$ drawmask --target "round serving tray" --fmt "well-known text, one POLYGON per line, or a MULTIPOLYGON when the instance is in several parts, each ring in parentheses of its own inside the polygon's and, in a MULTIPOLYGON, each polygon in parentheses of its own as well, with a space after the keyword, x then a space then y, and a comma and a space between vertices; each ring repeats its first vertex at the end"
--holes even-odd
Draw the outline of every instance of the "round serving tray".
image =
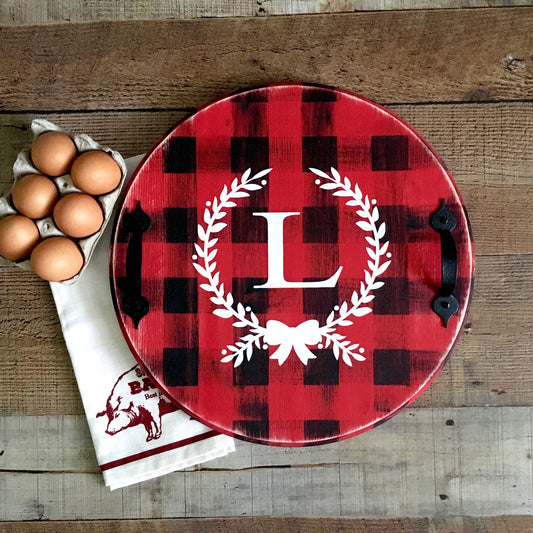
POLYGON ((130 182, 117 218, 112 245, 111 280, 119 322, 133 353, 161 389, 191 415, 219 431, 254 442, 284 446, 319 444, 346 438, 369 429, 393 415, 415 399, 439 373, 460 333, 470 298, 474 265, 472 240, 463 203, 451 176, 430 146, 410 126, 384 108, 345 90, 313 85, 283 84, 249 90, 212 102, 178 124, 143 160, 130 182))

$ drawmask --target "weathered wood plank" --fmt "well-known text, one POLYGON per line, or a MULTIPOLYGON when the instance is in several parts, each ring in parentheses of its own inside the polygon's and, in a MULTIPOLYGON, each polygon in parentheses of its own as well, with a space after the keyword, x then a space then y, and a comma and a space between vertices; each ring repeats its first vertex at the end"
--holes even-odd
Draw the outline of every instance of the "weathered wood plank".
MULTIPOLYGON (((529 207, 533 198, 533 183, 531 179, 533 164, 533 103, 506 103, 502 104, 422 105, 390 105, 390 109, 412 124, 435 148, 451 171, 461 190, 471 217, 477 254, 533 253, 533 241, 530 237, 529 207), (495 239, 495 234, 502 237, 495 239)), ((127 158, 147 150, 174 124, 187 114, 184 110, 153 112, 46 113, 46 117, 74 133, 88 133, 101 142, 118 150, 127 158)), ((11 166, 19 151, 29 145, 31 137, 28 127, 34 114, 0 114, 0 190, 7 192, 12 185, 11 166)))
MULTIPOLYGON (((389 109, 407 121, 429 141, 444 160, 458 181, 478 185, 528 185, 531 180, 531 169, 533 165, 533 102, 517 103, 502 103, 466 104, 386 105, 389 109)), ((28 146, 31 140, 30 124, 33 117, 44 117, 73 133, 87 133, 99 141, 118 149, 126 158, 145 152, 163 136, 166 131, 193 110, 162 110, 157 111, 115 111, 48 113, 0 113, 0 185, 5 188, 9 184, 12 164, 20 150, 28 146)), ((207 99, 200 104, 209 103, 207 99)))
MULTIPOLYGON (((459 183, 473 221, 477 252, 482 254, 532 252, 533 242, 530 237, 529 207, 531 195, 533 104, 484 104, 451 106, 393 106, 393 110, 415 125, 432 143, 442 155, 459 183)), ((523 405, 531 402, 533 376, 529 364, 532 331, 527 326, 531 321, 531 256, 504 256, 491 258, 478 258, 477 275, 469 330, 439 378, 415 405, 431 406, 462 405, 523 405)), ((3 309, 0 315, 0 357, 4 371, 0 376, 0 403, 3 414, 35 414, 82 413, 81 404, 48 286, 31 275, 10 267, 2 267, 3 282, 0 287, 3 309)), ((89 133, 99 140, 118 148, 127 156, 144 151, 184 113, 179 111, 164 112, 82 113, 53 115, 51 119, 72 131, 89 133)), ((28 126, 30 115, 0 115, 1 182, 5 191, 10 185, 10 167, 18 151, 29 143, 28 126)))
MULTIPOLYGON (((43 117, 60 126, 72 134, 86 133, 102 144, 110 146, 120 152, 126 158, 141 154, 148 150, 176 123, 191 112, 180 110, 165 110, 156 112, 136 111, 116 112, 112 111, 61 113, 20 114, 0 113, 0 191, 6 194, 12 185, 12 167, 19 151, 29 147, 32 139, 30 127, 32 120, 37 117, 43 117)), ((533 121, 533 104, 531 115, 533 121)))
MULTIPOLYGON (((533 255, 507 255, 503 256, 481 256, 477 258, 477 274, 472 305, 465 333, 441 374, 416 402, 416 406, 434 407, 439 406, 530 405, 533 401, 533 371, 531 367, 531 347, 533 343, 533 331, 529 326, 533 321, 532 291, 533 283, 533 255)), ((0 374, 0 414, 78 414, 83 412, 69 358, 64 343, 48 285, 13 267, 1 267, 0 300, 3 306, 0 315, 0 365, 3 370, 0 374)))
POLYGON ((533 7, 510 9, 387 11, 369 13, 165 21, 103 22, 83 24, 19 27, 0 27, 0 47, 4 54, 0 67, 0 110, 28 110, 37 106, 39 110, 173 108, 196 107, 212 98, 238 89, 281 80, 324 82, 354 90, 380 102, 480 101, 526 99, 533 97, 531 50, 533 46, 533 7))
POLYGON ((1 309, 0 314, 0 359, 3 370, 0 374, 0 412, 4 414, 19 413, 32 413, 34 409, 44 409, 46 413, 83 413, 82 406, 68 353, 66 349, 52 296, 48 284, 37 280, 32 274, 11 266, 0 266, 1 283, 0 290, 1 309))
POLYGON ((525 6, 529 4, 528 0, 337 0, 333 2, 325 2, 321 0, 212 0, 208 2, 201 0, 157 0, 129 2, 125 0, 110 2, 102 2, 91 0, 83 2, 51 0, 4 0, 0 5, 0 24, 11 25, 45 24, 110 20, 148 20, 183 19, 213 17, 261 16, 295 14, 339 13, 344 12, 386 10, 460 8, 525 6))
POLYGON ((148 531, 159 533, 179 531, 183 533, 195 533, 201 532, 218 533, 228 532, 237 533, 248 533, 252 531, 259 533, 349 533, 353 532, 364 533, 446 533, 452 531, 456 533, 522 533, 533 529, 533 517, 522 516, 474 517, 450 517, 439 517, 378 519, 336 518, 251 518, 195 519, 132 520, 80 521, 48 521, 7 523, 3 523, 4 533, 53 533, 65 531, 72 533, 91 533, 97 528, 100 533, 144 533, 148 531))
POLYGON ((292 516, 419 517, 441 515, 472 515, 533 514, 531 442, 533 408, 507 408, 409 409, 370 432, 339 443, 300 449, 274 448, 237 441, 237 452, 205 464, 195 471, 177 472, 142 484, 111 492, 107 491, 91 457, 83 451, 92 448, 83 417, 1 417, 0 496, 0 520, 192 517, 241 516, 292 516))

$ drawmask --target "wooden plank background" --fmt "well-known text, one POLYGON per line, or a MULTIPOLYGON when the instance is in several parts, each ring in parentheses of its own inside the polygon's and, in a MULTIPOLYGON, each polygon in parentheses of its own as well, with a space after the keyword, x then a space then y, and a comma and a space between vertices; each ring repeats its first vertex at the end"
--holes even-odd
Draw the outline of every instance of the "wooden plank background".
POLYGON ((55 26, 15 26, 1 28, 2 62, 0 73, 0 111, 23 111, 29 108, 44 112, 58 110, 179 109, 194 108, 228 92, 276 81, 307 81, 334 84, 368 95, 381 104, 408 103, 521 100, 533 100, 533 73, 531 67, 533 13, 530 8, 510 9, 387 11, 377 13, 314 15, 169 21, 121 21, 55 26))
POLYGON ((11 184, 11 166, 18 152, 30 142, 29 124, 34 116, 44 116, 74 133, 85 132, 129 157, 146 151, 172 125, 196 107, 233 90, 275 81, 313 81, 346 87, 385 105, 415 126, 435 147, 456 179, 469 210, 476 244, 477 268, 473 305, 460 343, 441 375, 410 409, 367 434, 338 444, 302 449, 275 449, 239 442, 237 454, 119 491, 108 492, 99 474, 70 363, 47 284, 11 266, 0 265, 0 518, 2 531, 88 531, 97 523, 103 531, 141 530, 278 531, 528 531, 533 525, 533 462, 533 371, 530 363, 532 352, 533 246, 530 217, 533 184, 533 7, 498 8, 529 2, 403 1, 323 2, 316 0, 266 0, 255 2, 161 0, 157 2, 77 2, 5 0, 0 6, 0 189, 6 192, 11 184), (468 6, 480 9, 436 9, 468 6), (357 9, 378 12, 348 13, 357 9))
POLYGON ((441 408, 409 409, 371 432, 339 443, 298 449, 273 448, 237 441, 237 452, 184 472, 177 472, 137 485, 111 492, 104 487, 90 446, 84 416, 4 417, 0 419, 2 480, 5 488, 0 520, 135 519, 148 517, 295 516, 335 517, 411 517, 471 515, 478 516, 527 514, 531 509, 533 490, 531 482, 531 441, 533 408, 529 407, 491 408, 441 408))
POLYGON ((526 532, 531 522, 527 516, 501 516, 488 518, 480 517, 430 517, 414 519, 405 518, 393 519, 350 519, 346 518, 334 519, 295 518, 281 519, 277 518, 201 519, 126 520, 110 520, 96 523, 79 521, 57 522, 22 522, 6 524, 5 533, 56 533, 61 526, 70 533, 93 533, 96 526, 101 533, 144 533, 149 530, 158 533, 170 532, 193 533, 203 532, 218 533, 230 531, 234 533, 248 533, 252 531, 259 533, 330 533, 334 532, 349 533, 406 533, 443 531, 457 533, 479 533, 526 532))
POLYGON ((134 2, 126 0, 115 0, 111 2, 102 2, 98 0, 87 0, 81 2, 58 0, 3 0, 0 6, 0 23, 13 25, 61 23, 66 22, 86 22, 104 20, 146 20, 179 19, 218 17, 245 17, 295 14, 332 13, 362 11, 389 10, 493 7, 523 6, 531 4, 526 0, 332 0, 208 0, 138 0, 134 2))

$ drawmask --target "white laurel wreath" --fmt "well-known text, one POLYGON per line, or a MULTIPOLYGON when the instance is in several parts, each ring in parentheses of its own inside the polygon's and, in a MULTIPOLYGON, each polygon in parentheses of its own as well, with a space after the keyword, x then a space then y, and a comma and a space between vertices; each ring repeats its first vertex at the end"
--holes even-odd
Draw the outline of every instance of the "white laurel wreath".
MULTIPOLYGON (((218 200, 215 196, 212 202, 207 202, 203 218, 205 226, 198 224, 198 238, 204 246, 194 243, 197 257, 193 256, 193 266, 207 282, 200 285, 202 289, 213 294, 209 300, 219 308, 213 309, 214 314, 224 319, 234 318, 233 326, 237 328, 249 328, 249 332, 232 345, 228 345, 222 352, 225 356, 220 361, 224 363, 234 361, 234 367, 241 365, 245 356, 249 362, 255 347, 261 350, 263 341, 268 343, 269 328, 261 325, 253 310, 239 302, 235 302, 231 292, 225 293, 224 284, 220 282, 220 275, 213 260, 217 254, 215 246, 219 239, 214 236, 228 225, 221 221, 227 214, 226 210, 236 206, 235 199, 249 197, 251 191, 258 191, 266 184, 266 180, 256 183, 259 179, 268 175, 272 169, 265 169, 251 176, 251 169, 247 169, 240 178, 234 178, 229 190, 225 184, 218 200), (198 258, 202 259, 203 266, 196 262, 198 258)), ((384 283, 376 280, 388 268, 390 261, 380 262, 383 255, 387 253, 389 242, 380 242, 386 231, 385 223, 376 225, 379 220, 379 211, 376 205, 372 208, 368 196, 364 197, 356 183, 353 189, 349 178, 342 178, 336 169, 331 168, 331 176, 321 170, 310 168, 309 170, 324 181, 317 180, 316 184, 322 189, 335 191, 334 196, 347 197, 346 205, 360 208, 357 213, 362 220, 355 222, 362 230, 372 235, 365 237, 370 247, 365 248, 369 257, 368 268, 364 270, 364 282, 361 281, 359 295, 355 289, 350 297, 350 305, 345 301, 328 315, 325 325, 319 326, 317 321, 308 321, 295 328, 290 328, 282 324, 285 332, 294 331, 301 326, 311 327, 313 339, 325 340, 318 346, 328 349, 331 345, 334 356, 338 360, 341 354, 344 363, 352 367, 352 359, 364 362, 364 349, 348 340, 342 335, 336 332, 338 326, 348 326, 353 324, 349 317, 361 317, 371 312, 371 308, 361 305, 371 302, 375 296, 369 292, 381 288, 384 283)), ((291 347, 295 348, 297 355, 305 365, 309 359, 317 357, 304 346, 297 346, 294 342, 282 355, 270 357, 278 359, 280 366, 286 359, 291 347)), ((280 341, 271 342, 272 346, 280 341)))

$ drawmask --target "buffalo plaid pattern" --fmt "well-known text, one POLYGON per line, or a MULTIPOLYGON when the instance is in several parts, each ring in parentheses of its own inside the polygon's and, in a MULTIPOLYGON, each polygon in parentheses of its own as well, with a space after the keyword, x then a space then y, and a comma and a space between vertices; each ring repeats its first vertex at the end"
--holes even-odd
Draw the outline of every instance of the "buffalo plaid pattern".
POLYGON ((345 91, 310 85, 277 85, 239 93, 209 105, 181 123, 149 154, 132 179, 116 224, 112 255, 112 279, 119 321, 133 353, 165 392, 196 418, 218 430, 250 441, 276 445, 297 446, 329 442, 363 432, 389 417, 412 400, 431 382, 443 365, 459 333, 469 300, 473 269, 473 248, 465 212, 454 183, 427 144, 407 124, 378 106, 345 91), (362 347, 367 360, 349 366, 335 359, 332 350, 319 346, 308 346, 317 357, 304 366, 293 351, 283 365, 270 358, 278 346, 255 347, 252 358, 237 367, 221 361, 223 350, 248 332, 213 314, 215 307, 200 285, 206 282, 193 268, 194 242, 198 242, 197 223, 203 224, 204 208, 249 167, 253 173, 272 167, 265 186, 238 201, 223 220, 228 224, 218 235, 216 265, 226 293, 230 290, 236 302, 252 308, 263 325, 274 319, 293 327, 313 318, 324 324, 329 313, 359 289, 367 263, 365 233, 356 226, 356 210, 316 184, 310 166, 327 172, 333 167, 359 185, 364 195, 377 200, 381 221, 386 222, 392 264, 379 279, 385 285, 376 291, 371 314, 353 320, 353 326, 339 327, 337 331, 362 347), (461 307, 446 329, 430 305, 441 284, 440 236, 428 223, 442 198, 460 222, 452 232, 458 251, 458 275, 455 293, 461 307), (136 328, 122 307, 128 238, 121 221, 138 203, 152 222, 142 239, 142 295, 149 300, 149 311, 136 328), (267 280, 267 220, 256 212, 298 212, 284 220, 284 277, 291 281, 325 280, 343 266, 339 281, 334 288, 255 288, 267 280))

